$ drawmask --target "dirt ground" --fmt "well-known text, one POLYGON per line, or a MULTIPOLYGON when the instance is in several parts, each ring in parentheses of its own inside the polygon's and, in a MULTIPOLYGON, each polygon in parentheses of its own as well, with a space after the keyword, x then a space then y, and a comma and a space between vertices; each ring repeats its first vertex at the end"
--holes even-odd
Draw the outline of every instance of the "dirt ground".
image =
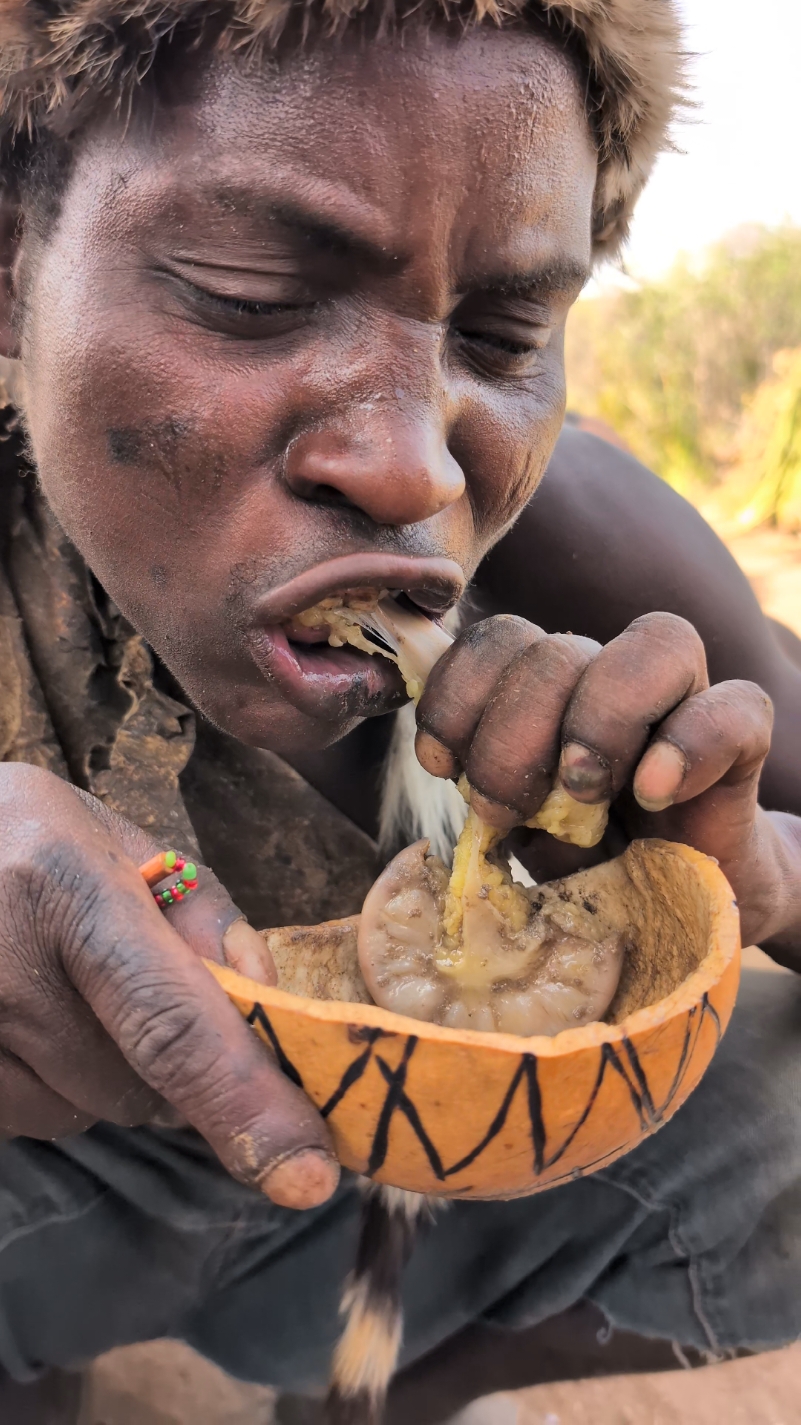
MULTIPOLYGON (((610 1379, 541 1387, 494 1399, 472 1413, 465 1425, 801 1425, 801 1344, 780 1352, 692 1372, 610 1379)), ((266 1389, 241 1386, 176 1343, 159 1342, 112 1352, 94 1366, 80 1425, 270 1425, 273 1413, 273 1393, 266 1389)), ((766 611, 801 635, 801 539, 776 532, 762 531, 733 540, 731 547, 751 581, 766 611)), ((771 966, 755 951, 750 962, 771 966)))

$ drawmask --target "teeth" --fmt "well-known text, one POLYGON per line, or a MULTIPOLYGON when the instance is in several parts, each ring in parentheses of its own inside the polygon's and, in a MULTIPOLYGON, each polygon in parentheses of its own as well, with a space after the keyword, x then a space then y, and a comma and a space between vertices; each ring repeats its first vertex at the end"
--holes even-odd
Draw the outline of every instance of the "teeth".
POLYGON ((405 591, 363 590, 322 599, 318 605, 297 615, 294 621, 302 627, 318 629, 327 626, 331 629, 328 640, 334 648, 348 644, 366 653, 383 656, 398 664, 410 698, 418 702, 431 669, 453 641, 452 636, 419 610, 408 608, 398 601, 405 591))

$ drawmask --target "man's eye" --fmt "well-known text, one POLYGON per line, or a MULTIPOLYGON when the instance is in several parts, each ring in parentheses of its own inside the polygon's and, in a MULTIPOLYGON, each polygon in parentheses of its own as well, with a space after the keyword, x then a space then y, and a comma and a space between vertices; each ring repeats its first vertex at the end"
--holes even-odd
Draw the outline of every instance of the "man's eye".
POLYGON ((298 304, 260 301, 246 299, 232 298, 206 293, 205 298, 211 304, 226 312, 239 316, 261 318, 299 310, 298 304))
POLYGON ((491 332, 476 331, 462 328, 457 331, 464 340, 476 343, 512 355, 523 355, 539 349, 540 344, 532 340, 524 341, 514 339, 491 332))
POLYGON ((268 335, 272 332, 285 331, 293 325, 303 323, 318 304, 312 301, 270 301, 221 295, 195 287, 193 295, 193 304, 199 313, 209 324, 218 325, 224 330, 239 332, 244 335, 268 335))
POLYGON ((275 283, 277 300, 212 292, 181 275, 176 282, 174 274, 168 274, 170 285, 190 319, 210 329, 229 335, 258 339, 289 332, 305 323, 320 304, 297 283, 275 283))
POLYGON ((470 355, 483 366, 503 374, 525 374, 536 366, 537 357, 550 339, 552 329, 541 327, 506 332, 499 328, 485 328, 464 324, 455 328, 457 338, 470 355))

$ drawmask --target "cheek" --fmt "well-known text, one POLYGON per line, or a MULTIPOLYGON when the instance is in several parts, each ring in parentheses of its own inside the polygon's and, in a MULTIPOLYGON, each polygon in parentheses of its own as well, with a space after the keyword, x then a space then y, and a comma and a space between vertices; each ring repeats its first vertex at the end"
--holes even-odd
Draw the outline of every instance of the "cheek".
POLYGON ((565 385, 562 335, 555 333, 539 372, 523 388, 516 384, 489 386, 480 394, 464 404, 451 441, 453 454, 467 472, 478 537, 484 554, 525 506, 543 476, 562 426, 565 407, 565 385))
POLYGON ((286 383, 271 393, 270 382, 221 363, 200 360, 191 344, 160 336, 144 318, 137 324, 134 302, 123 312, 74 302, 62 304, 57 322, 47 323, 41 294, 26 342, 26 368, 29 378, 28 425, 44 491, 61 524, 120 607, 153 640, 167 605, 178 616, 213 624, 225 604, 232 568, 247 562, 256 548, 263 552, 265 530, 271 531, 270 544, 280 543, 283 524, 274 502, 281 499, 276 480, 267 479, 276 460, 264 433, 280 430, 286 383), (258 489, 259 510, 248 519, 249 496, 258 489))

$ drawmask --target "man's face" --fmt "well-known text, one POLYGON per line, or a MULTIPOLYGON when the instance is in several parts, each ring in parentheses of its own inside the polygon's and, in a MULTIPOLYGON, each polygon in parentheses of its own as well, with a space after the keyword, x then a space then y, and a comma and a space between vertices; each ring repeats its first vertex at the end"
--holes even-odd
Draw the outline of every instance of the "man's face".
POLYGON ((244 741, 281 752, 328 745, 363 718, 395 708, 404 697, 396 669, 381 658, 288 640, 280 624, 324 595, 356 584, 400 588, 433 613, 446 608, 532 493, 556 439, 563 412, 563 323, 588 269, 595 161, 576 80, 565 58, 535 35, 480 28, 461 40, 409 30, 400 43, 333 42, 257 70, 215 61, 190 97, 137 116, 125 131, 112 122, 92 129, 81 145, 57 225, 40 251, 30 251, 23 336, 29 429, 43 485, 54 511, 105 587, 208 717, 244 741))

